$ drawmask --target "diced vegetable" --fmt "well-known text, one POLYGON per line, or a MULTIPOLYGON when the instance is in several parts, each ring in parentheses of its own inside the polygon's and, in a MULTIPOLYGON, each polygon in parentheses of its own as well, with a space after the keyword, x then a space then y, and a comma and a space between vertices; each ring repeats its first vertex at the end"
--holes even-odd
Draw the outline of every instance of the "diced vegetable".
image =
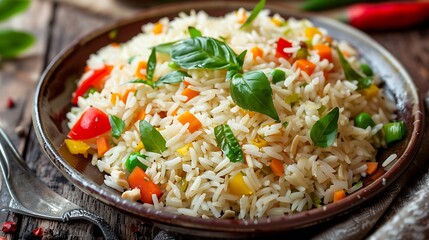
POLYGON ((196 91, 193 90, 188 87, 187 87, 182 91, 182 95, 187 97, 186 103, 187 102, 200 94, 200 92, 196 91))
POLYGON ((65 139, 65 143, 68 149, 71 154, 83 154, 86 158, 88 154, 88 150, 90 149, 90 146, 84 142, 79 140, 65 139))
POLYGON ((322 202, 319 196, 314 192, 311 194, 311 198, 313 202, 313 205, 317 208, 321 207, 321 204, 322 202))
POLYGON ((107 152, 110 148, 110 147, 108 139, 106 136, 100 136, 97 140, 96 142, 97 148, 98 157, 103 157, 106 151, 107 152))
POLYGON ((282 26, 283 23, 280 19, 276 18, 272 17, 274 18, 271 18, 271 22, 275 25, 279 27, 282 26))
POLYGON ((182 192, 185 192, 187 188, 188 182, 187 183, 186 178, 182 178, 181 180, 180 189, 182 192))
POLYGON ((134 152, 130 154, 125 163, 125 168, 130 172, 132 172, 136 166, 140 167, 141 169, 146 170, 148 167, 139 160, 139 158, 141 158, 145 159, 146 157, 145 155, 141 154, 138 152, 134 152))
POLYGON ((285 103, 289 104, 293 104, 298 102, 300 99, 300 95, 297 93, 293 93, 285 97, 284 102, 285 100, 285 103))
POLYGON ((104 86, 106 78, 111 72, 113 68, 112 66, 106 65, 101 69, 95 70, 94 71, 94 72, 78 86, 76 90, 73 94, 72 100, 72 104, 77 105, 78 99, 80 97, 84 95, 88 90, 88 89, 93 88, 98 89, 96 90, 101 91, 104 86))
POLYGON ((321 33, 317 27, 309 27, 304 30, 304 35, 309 39, 311 39, 315 36, 314 35, 318 34, 321 35, 321 33))
POLYGON ((285 128, 288 128, 286 127, 290 124, 288 123, 290 122, 286 121, 281 125, 285 128))
POLYGON ((137 66, 137 68, 135 74, 138 79, 146 79, 146 74, 147 62, 145 61, 140 61, 137 66))
POLYGON ((239 143, 228 124, 225 124, 217 126, 214 129, 214 133, 218 147, 220 147, 223 153, 229 158, 231 162, 244 162, 244 156, 241 147, 239 143))
POLYGON ((90 107, 85 111, 79 119, 74 125, 68 134, 68 138, 75 140, 81 140, 90 139, 98 136, 110 130, 111 128, 109 118, 105 113, 98 109, 94 107, 90 107))
POLYGON ((249 51, 252 53, 253 57, 254 60, 258 58, 258 57, 261 58, 263 57, 264 51, 260 48, 256 46, 254 47, 249 51))
POLYGON ((125 127, 125 123, 122 119, 117 117, 118 116, 113 115, 109 115, 109 121, 111 126, 111 130, 112 136, 118 139, 121 135, 125 127))
POLYGON ((146 114, 145 109, 140 109, 135 117, 135 121, 142 120, 146 117, 146 114))
POLYGON ((121 95, 121 101, 125 103, 127 102, 127 97, 128 99, 129 94, 134 94, 136 90, 133 88, 129 88, 131 89, 127 89, 124 94, 121 95))
POLYGON ((340 200, 344 199, 346 196, 346 194, 344 190, 338 190, 340 191, 336 191, 334 194, 333 198, 333 202, 338 202, 340 200))
POLYGON ((159 22, 158 22, 156 23, 155 23, 152 30, 153 34, 157 35, 162 33, 163 29, 163 24, 159 22))
POLYGON ((366 64, 362 63, 360 66, 361 71, 367 76, 373 76, 373 72, 370 66, 366 64))
POLYGON ((363 95, 368 98, 372 98, 377 96, 379 92, 379 88, 374 84, 370 84, 369 87, 361 90, 362 95, 363 95))
POLYGON ((272 73, 271 72, 272 76, 272 81, 274 84, 278 82, 283 81, 286 79, 286 73, 283 71, 279 69, 274 69, 272 73))
POLYGON ((110 103, 111 101, 112 105, 115 105, 118 99, 120 100, 121 99, 121 95, 118 93, 112 93, 110 99, 110 103))
POLYGON ((228 189, 230 193, 241 196, 244 195, 249 195, 253 193, 249 187, 248 187, 244 181, 243 176, 244 175, 240 172, 238 173, 230 179, 230 181, 228 185, 228 189))
POLYGON ((135 167, 131 173, 128 178, 128 182, 130 186, 131 189, 138 188, 140 189, 141 198, 139 199, 144 203, 146 203, 153 204, 152 195, 154 194, 159 198, 161 197, 162 193, 160 189, 149 177, 140 167, 135 167))
POLYGON ((366 164, 367 166, 366 173, 370 175, 374 173, 377 169, 378 167, 378 163, 376 162, 367 162, 366 164))
POLYGON ((320 147, 325 148, 333 144, 337 136, 338 127, 339 109, 338 107, 333 108, 328 114, 321 118, 315 123, 311 129, 310 136, 312 141, 314 145, 320 147))
POLYGON ((386 143, 388 144, 395 141, 402 140, 404 137, 406 133, 406 129, 405 125, 403 121, 398 121, 400 122, 392 122, 384 125, 383 127, 386 143))
POLYGON ((179 155, 184 156, 189 152, 189 148, 192 147, 192 143, 189 143, 185 145, 176 150, 176 151, 179 155))
POLYGON ((319 55, 321 59, 325 59, 329 61, 330 62, 332 62, 332 52, 330 47, 324 44, 317 44, 313 46, 313 48, 317 53, 319 55))
POLYGON ((152 152, 158 153, 160 154, 167 149, 166 145, 166 141, 159 131, 155 128, 149 123, 145 120, 143 120, 139 122, 139 129, 141 141, 143 142, 144 147, 147 151, 152 152))
POLYGON ((141 151, 144 147, 143 143, 141 140, 134 149, 135 152, 137 152, 141 151))
POLYGON ((354 120, 354 124, 355 126, 360 128, 365 129, 369 126, 373 127, 375 124, 370 115, 364 112, 362 112, 356 116, 354 120))
POLYGON ((277 57, 281 57, 287 59, 291 58, 293 54, 291 53, 285 53, 284 50, 285 48, 289 48, 292 47, 292 43, 283 38, 279 38, 277 44, 276 51, 276 55, 277 57))
POLYGON ((273 159, 270 164, 270 166, 272 170, 275 175, 281 177, 279 176, 283 176, 284 172, 284 168, 283 164, 280 160, 276 159, 273 159))
POLYGON ((314 71, 316 67, 317 66, 313 63, 305 59, 298 59, 296 62, 296 64, 297 68, 298 68, 305 72, 309 75, 311 75, 314 71))
POLYGON ((258 147, 259 148, 260 148, 264 147, 268 145, 268 143, 264 138, 259 135, 257 135, 252 141, 251 139, 252 144, 258 147))
POLYGON ((189 132, 193 133, 201 128, 202 126, 201 122, 191 113, 188 111, 187 111, 178 117, 178 121, 182 123, 184 125, 187 123, 189 123, 188 130, 189 132))
POLYGON ((302 48, 298 50, 296 54, 296 57, 294 58, 299 59, 306 59, 308 56, 308 50, 306 48, 302 48))

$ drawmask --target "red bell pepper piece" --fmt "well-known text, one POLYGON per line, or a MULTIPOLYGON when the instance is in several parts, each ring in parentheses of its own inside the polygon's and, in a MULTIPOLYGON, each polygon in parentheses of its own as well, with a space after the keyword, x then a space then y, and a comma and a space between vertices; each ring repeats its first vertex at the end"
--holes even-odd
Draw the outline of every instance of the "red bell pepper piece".
POLYGON ((110 122, 108 116, 103 112, 97 108, 91 107, 86 110, 72 128, 68 134, 68 138, 75 140, 84 140, 93 138, 98 136, 110 130, 111 128, 110 122))
POLYGON ((294 54, 290 53, 285 53, 284 50, 285 48, 289 48, 292 47, 292 43, 288 41, 283 38, 279 38, 277 43, 276 54, 277 57, 282 57, 286 59, 289 59, 294 54))
POLYGON ((106 78, 109 75, 113 68, 113 66, 107 65, 105 65, 103 69, 94 70, 93 74, 90 76, 79 85, 76 90, 73 94, 72 100, 72 104, 77 105, 78 99, 79 97, 84 95, 90 88, 94 88, 98 91, 100 91, 104 86, 106 78))
POLYGON ((131 173, 128 178, 128 182, 130 186, 131 189, 138 188, 140 189, 141 198, 140 199, 142 202, 147 203, 153 204, 152 195, 152 194, 156 194, 157 197, 160 198, 162 194, 162 192, 159 188, 149 177, 140 167, 136 166, 131 173))

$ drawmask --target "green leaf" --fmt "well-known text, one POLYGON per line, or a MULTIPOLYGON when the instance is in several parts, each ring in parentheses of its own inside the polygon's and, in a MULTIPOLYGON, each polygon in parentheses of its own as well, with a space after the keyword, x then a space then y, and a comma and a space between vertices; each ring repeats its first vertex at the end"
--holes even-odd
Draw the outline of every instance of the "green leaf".
POLYGON ((25 50, 32 46, 35 43, 36 39, 33 35, 26 32, 17 31, 9 29, 0 29, 0 56, 3 58, 12 58, 17 56, 25 50))
POLYGON ((339 56, 341 65, 342 65, 343 69, 346 79, 350 81, 354 81, 354 80, 358 82, 358 89, 363 89, 367 88, 371 85, 372 81, 373 80, 369 77, 365 77, 360 74, 354 70, 350 63, 347 61, 337 46, 337 52, 339 56))
POLYGON ((246 57, 247 50, 244 51, 238 55, 237 59, 238 65, 238 69, 241 73, 242 70, 242 67, 244 63, 245 55, 246 57))
POLYGON ((189 76, 186 72, 182 71, 173 71, 163 76, 157 81, 154 84, 155 87, 157 87, 162 84, 169 84, 178 83, 183 81, 184 77, 189 77, 189 76))
POLYGON ((228 124, 224 124, 222 125, 216 126, 214 129, 215 138, 218 145, 221 149, 224 154, 229 158, 231 162, 244 162, 244 158, 242 150, 240 145, 238 141, 234 135, 231 129, 228 124))
POLYGON ((152 87, 153 88, 155 87, 155 83, 151 81, 142 79, 135 79, 137 80, 133 80, 127 83, 141 83, 146 84, 152 87))
POLYGON ((261 71, 251 71, 243 74, 237 73, 233 76, 230 82, 230 93, 233 100, 237 105, 244 109, 261 113, 266 115, 272 118, 277 121, 279 121, 279 117, 274 106, 272 96, 272 90, 268 79, 265 74, 261 71))
POLYGON ((272 81, 275 85, 278 82, 284 81, 286 78, 286 73, 283 71, 279 69, 274 69, 272 73, 272 81))
POLYGON ((169 42, 157 45, 153 47, 152 48, 152 49, 156 49, 156 51, 161 53, 170 54, 173 47, 173 45, 177 43, 177 41, 173 41, 175 42, 169 42))
POLYGON ((239 28, 242 29, 250 25, 256 18, 260 12, 264 8, 266 1, 267 0, 260 0, 259 2, 252 11, 250 15, 247 19, 245 23, 239 28))
POLYGON ((147 76, 148 80, 153 81, 153 76, 156 66, 156 48, 153 48, 148 60, 147 65, 147 76))
POLYGON ((201 31, 200 31, 194 27, 193 26, 189 26, 188 29, 189 33, 192 39, 193 38, 198 37, 202 37, 202 35, 201 31))
POLYGON ((0 21, 6 20, 7 19, 17 14, 26 10, 30 5, 30 0, 0 0, 0 21))
POLYGON ((109 115, 109 122, 110 120, 111 130, 112 136, 116 138, 117 139, 120 137, 125 127, 125 124, 123 120, 114 115, 109 115))
POLYGON ((144 155, 139 153, 140 152, 134 152, 130 154, 125 163, 125 168, 130 172, 132 172, 134 168, 138 166, 139 167, 144 170, 148 169, 146 168, 149 168, 138 159, 141 158, 146 159, 147 156, 144 155))
POLYGON ((325 148, 333 144, 337 136, 338 127, 339 109, 338 107, 333 108, 328 114, 321 118, 315 123, 311 129, 310 136, 312 141, 314 145, 320 147, 325 148))
POLYGON ((232 67, 240 67, 236 54, 234 52, 227 44, 215 39, 207 37, 196 37, 194 38, 186 39, 173 46, 171 53, 173 61, 181 67, 185 69, 226 69, 232 67))
POLYGON ((374 75, 372 70, 370 66, 366 64, 362 63, 360 66, 361 71, 365 74, 365 75, 370 77, 374 75))
POLYGON ((147 151, 152 152, 158 153, 160 154, 167 149, 166 145, 166 141, 157 129, 156 129, 149 123, 145 120, 139 122, 139 128, 140 136, 144 146, 147 151))

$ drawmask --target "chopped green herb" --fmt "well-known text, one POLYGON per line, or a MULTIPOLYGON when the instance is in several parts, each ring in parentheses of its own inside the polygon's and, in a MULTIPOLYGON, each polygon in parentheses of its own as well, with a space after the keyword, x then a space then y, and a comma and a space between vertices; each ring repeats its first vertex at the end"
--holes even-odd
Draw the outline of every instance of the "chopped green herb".
POLYGON ((176 70, 180 69, 180 66, 174 62, 169 62, 168 65, 169 68, 176 70))
POLYGON ((373 76, 373 72, 370 66, 366 64, 362 63, 360 66, 361 70, 365 75, 369 77, 373 76))
POLYGON ((155 71, 156 65, 156 48, 153 48, 149 57, 147 64, 147 72, 146 76, 148 80, 153 81, 153 75, 155 71))
POLYGON ((322 104, 318 110, 319 115, 321 115, 326 109, 327 108, 323 105, 322 104))
POLYGON ((128 58, 127 62, 129 63, 127 64, 131 64, 133 61, 137 56, 133 56, 129 58, 128 58))
POLYGON ((313 192, 312 194, 311 192, 311 196, 313 203, 313 205, 317 208, 321 207, 321 203, 322 203, 321 199, 313 192))
POLYGON ((175 42, 169 42, 157 45, 153 47, 152 48, 152 49, 156 49, 157 52, 161 53, 170 54, 172 49, 174 45, 175 44, 179 42, 177 41, 173 41, 175 42))
POLYGON ((192 39, 193 38, 198 37, 202 37, 202 35, 201 31, 200 31, 194 27, 190 26, 188 28, 189 33, 192 39))
POLYGON ((275 85, 278 82, 284 81, 286 78, 286 73, 283 71, 279 69, 274 69, 272 73, 272 81, 275 85))
POLYGON ((225 124, 215 127, 214 132, 217 144, 221 149, 224 154, 229 158, 231 162, 244 162, 244 158, 243 153, 241 147, 239 143, 228 124, 225 124))
POLYGON ((285 97, 284 102, 285 100, 285 103, 289 104, 293 104, 297 103, 300 99, 300 95, 297 93, 293 93, 285 97))
POLYGON ((114 115, 109 115, 109 122, 110 120, 111 130, 112 136, 118 139, 121 135, 125 127, 125 124, 123 120, 118 117, 114 115))
POLYGON ((339 48, 337 46, 337 52, 339 56, 341 65, 342 65, 346 80, 353 81, 357 81, 358 83, 357 85, 359 90, 367 88, 371 85, 372 81, 371 77, 365 77, 360 74, 354 70, 350 63, 346 60, 339 48))
POLYGON ((286 121, 282 124, 284 128, 288 128, 286 127, 290 124, 288 123, 290 122, 286 121))
POLYGON ((314 145, 320 147, 325 148, 333 144, 337 136, 338 127, 339 109, 338 107, 333 108, 328 114, 321 118, 315 123, 311 129, 310 136, 312 141, 314 145))
POLYGON ((178 83, 183 81, 184 77, 189 77, 189 76, 186 72, 180 71, 173 71, 161 77, 158 81, 154 82, 154 87, 157 87, 162 84, 169 84, 178 83))
POLYGON ((166 145, 166 141, 158 130, 156 129, 149 123, 145 120, 143 120, 139 122, 139 129, 141 141, 142 141, 145 148, 148 152, 153 152, 161 154, 161 153, 167 149, 166 145))
POLYGON ((258 15, 263 9, 265 5, 266 1, 267 0, 260 0, 259 2, 252 11, 250 15, 247 19, 242 25, 240 28, 241 29, 242 29, 250 25, 258 15))

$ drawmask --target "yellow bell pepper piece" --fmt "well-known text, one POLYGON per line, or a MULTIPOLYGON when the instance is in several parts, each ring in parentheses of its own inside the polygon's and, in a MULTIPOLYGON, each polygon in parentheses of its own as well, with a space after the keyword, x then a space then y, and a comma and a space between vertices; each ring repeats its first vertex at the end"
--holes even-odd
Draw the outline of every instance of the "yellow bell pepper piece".
POLYGON ((305 35, 308 39, 312 39, 314 36, 314 35, 318 34, 322 35, 318 28, 316 27, 310 27, 306 28, 304 33, 305 35))
POLYGON ((231 179, 228 186, 229 192, 236 195, 249 195, 253 193, 249 188, 244 181, 243 176, 244 175, 240 172, 233 177, 231 179))
POLYGON ((281 27, 283 23, 280 19, 276 18, 271 18, 271 22, 275 25, 280 27, 280 25, 281 27))
POLYGON ((300 99, 300 95, 297 93, 293 93, 293 94, 286 96, 284 100, 285 102, 285 103, 289 104, 293 104, 299 101, 300 99))
POLYGON ((180 154, 181 156, 185 156, 188 152, 190 147, 192 147, 192 143, 189 143, 185 145, 176 150, 176 152, 180 154))
POLYGON ((256 139, 251 140, 252 144, 258 147, 259 148, 260 148, 264 147, 268 145, 268 142, 264 140, 265 139, 258 135, 254 138, 256 139))
POLYGON ((361 90, 362 95, 363 95, 368 98, 376 97, 378 95, 379 89, 375 84, 371 84, 368 88, 364 89, 361 90))
POLYGON ((65 143, 68 149, 71 154, 83 154, 86 158, 88 154, 88 150, 90 149, 90 146, 84 142, 82 141, 67 139, 65 139, 65 143))
POLYGON ((135 152, 138 152, 144 148, 144 146, 141 140, 134 149, 135 152))

